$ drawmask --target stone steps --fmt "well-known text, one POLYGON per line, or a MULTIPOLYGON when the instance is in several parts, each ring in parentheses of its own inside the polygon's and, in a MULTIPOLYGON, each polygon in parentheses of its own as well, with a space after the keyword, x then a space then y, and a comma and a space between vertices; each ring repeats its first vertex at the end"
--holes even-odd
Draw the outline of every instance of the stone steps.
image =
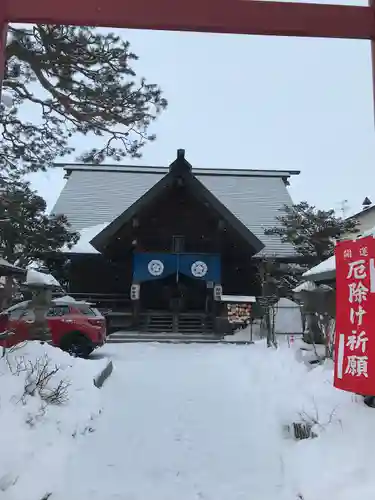
POLYGON ((152 314, 143 317, 139 330, 148 334, 170 334, 174 335, 173 331, 174 329, 183 335, 196 335, 200 338, 202 335, 213 336, 213 321, 206 318, 200 314, 182 314, 176 315, 167 312, 163 314, 152 314))
POLYGON ((156 333, 120 332, 116 332, 107 337, 107 343, 148 342, 171 343, 219 343, 222 339, 214 335, 206 334, 186 333, 188 334, 162 333, 156 333))

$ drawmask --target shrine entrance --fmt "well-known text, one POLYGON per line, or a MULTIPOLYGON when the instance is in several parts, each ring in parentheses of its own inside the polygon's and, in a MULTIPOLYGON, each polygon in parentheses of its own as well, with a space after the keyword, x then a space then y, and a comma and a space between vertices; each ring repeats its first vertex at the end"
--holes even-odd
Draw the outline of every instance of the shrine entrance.
POLYGON ((207 287, 207 282, 182 275, 176 281, 176 275, 172 275, 163 279, 145 282, 141 284, 140 305, 140 329, 147 332, 196 333, 211 333, 214 321, 214 312, 213 289, 207 287))
POLYGON ((156 253, 143 252, 133 255, 133 279, 140 287, 139 301, 136 305, 140 319, 140 328, 148 332, 153 330, 178 333, 189 328, 189 333, 201 333, 207 330, 207 325, 210 319, 213 326, 215 310, 213 293, 215 284, 221 284, 220 254, 156 253))
POLYGON ((140 304, 141 311, 170 311, 176 314, 190 312, 210 313, 210 296, 212 296, 212 288, 208 288, 206 282, 181 275, 177 280, 174 274, 163 279, 150 281, 142 283, 141 287, 140 304))
POLYGON ((215 310, 213 296, 213 290, 208 288, 205 282, 182 276, 178 283, 171 276, 163 280, 144 283, 141 288, 140 313, 140 330, 150 333, 155 332, 200 334, 205 333, 212 333, 214 324, 215 310))

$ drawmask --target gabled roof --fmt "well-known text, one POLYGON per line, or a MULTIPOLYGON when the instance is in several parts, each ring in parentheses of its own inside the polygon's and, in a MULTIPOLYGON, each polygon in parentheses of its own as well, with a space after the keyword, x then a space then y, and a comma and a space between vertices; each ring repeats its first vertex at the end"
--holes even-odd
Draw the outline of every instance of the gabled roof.
POLYGON ((264 248, 264 244, 235 216, 191 173, 192 166, 185 160, 184 151, 179 150, 177 159, 171 164, 169 173, 160 179, 155 185, 133 204, 114 220, 96 236, 93 239, 91 243, 96 248, 102 251, 110 239, 114 237, 118 231, 138 213, 141 208, 149 204, 162 193, 164 189, 172 186, 177 176, 184 181, 186 186, 190 189, 191 194, 199 200, 208 203, 219 215, 224 220, 246 241, 250 244, 256 254, 264 248))
MULTIPOLYGON (((67 182, 52 212, 57 214, 62 213, 66 215, 74 230, 77 230, 113 221, 131 206, 169 172, 169 167, 110 166, 69 165, 63 165, 67 173, 67 182)), ((265 245, 259 255, 285 257, 296 255, 291 244, 283 243, 277 235, 265 235, 264 230, 277 224, 276 218, 285 204, 291 205, 292 201, 286 187, 290 175, 297 175, 299 171, 208 169, 193 168, 192 173, 215 197, 265 245)))

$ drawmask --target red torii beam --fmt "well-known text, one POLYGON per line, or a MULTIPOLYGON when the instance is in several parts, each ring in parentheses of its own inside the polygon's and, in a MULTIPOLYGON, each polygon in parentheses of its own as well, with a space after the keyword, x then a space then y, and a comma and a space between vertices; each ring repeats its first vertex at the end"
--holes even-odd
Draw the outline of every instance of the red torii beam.
POLYGON ((0 83, 4 62, 4 45, 7 23, 14 22, 22 23, 82 25, 142 29, 242 34, 334 38, 361 39, 371 40, 374 49, 375 33, 375 6, 352 6, 248 0, 0 0, 0 83))
POLYGON ((375 38, 375 24, 374 11, 369 7, 244 0, 63 0, 0 0, 0 20, 4 22, 60 24, 101 26, 123 28, 244 34, 339 38, 370 39, 375 38))

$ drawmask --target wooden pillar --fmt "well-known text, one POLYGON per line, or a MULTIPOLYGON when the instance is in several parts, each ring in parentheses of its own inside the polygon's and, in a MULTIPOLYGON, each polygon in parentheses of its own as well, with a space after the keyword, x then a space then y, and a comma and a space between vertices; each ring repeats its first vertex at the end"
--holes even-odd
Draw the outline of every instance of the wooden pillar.
POLYGON ((266 328, 267 347, 271 347, 274 343, 273 332, 272 332, 268 293, 269 295, 268 284, 268 262, 265 260, 261 260, 259 264, 259 275, 261 280, 262 294, 262 306, 264 310, 264 317, 266 328))

